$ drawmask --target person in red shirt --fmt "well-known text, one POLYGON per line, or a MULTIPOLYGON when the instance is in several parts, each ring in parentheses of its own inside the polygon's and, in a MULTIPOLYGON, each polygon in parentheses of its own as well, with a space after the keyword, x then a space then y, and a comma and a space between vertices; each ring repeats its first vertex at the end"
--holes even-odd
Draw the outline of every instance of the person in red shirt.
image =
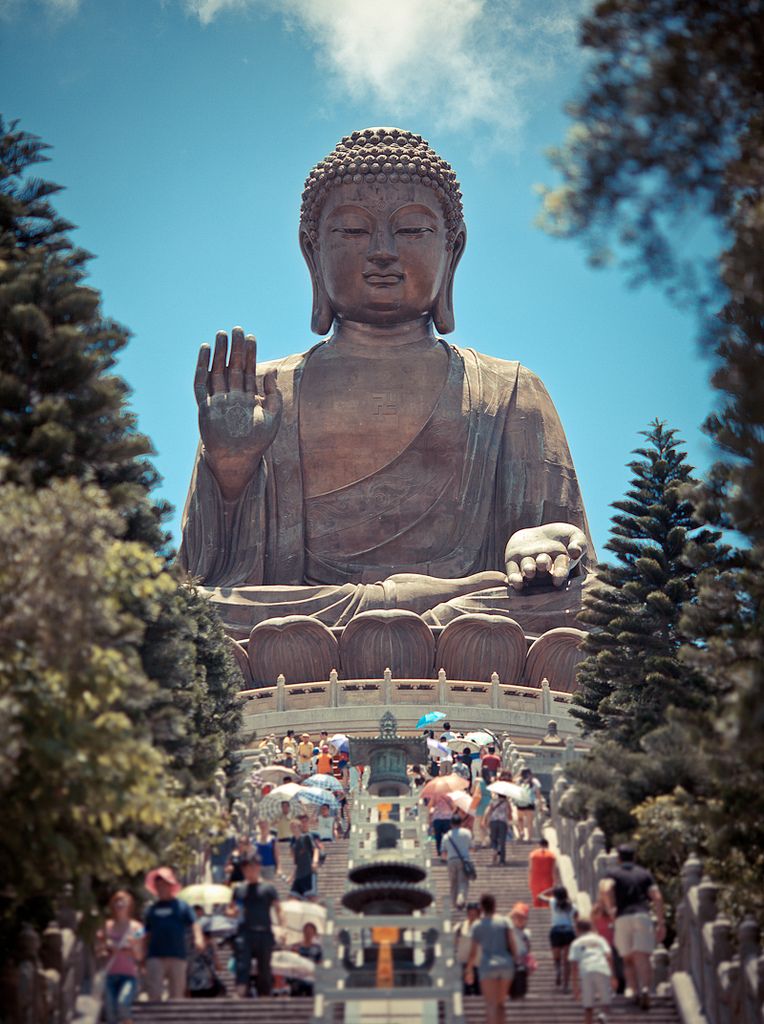
POLYGON ((495 775, 498 771, 501 765, 501 758, 496 754, 495 745, 489 745, 486 754, 482 757, 481 768, 490 770, 495 775))
POLYGON ((548 905, 539 898, 539 894, 559 883, 558 882, 557 857, 549 848, 548 840, 541 838, 538 843, 538 848, 530 852, 529 859, 529 887, 534 907, 543 907, 548 905))

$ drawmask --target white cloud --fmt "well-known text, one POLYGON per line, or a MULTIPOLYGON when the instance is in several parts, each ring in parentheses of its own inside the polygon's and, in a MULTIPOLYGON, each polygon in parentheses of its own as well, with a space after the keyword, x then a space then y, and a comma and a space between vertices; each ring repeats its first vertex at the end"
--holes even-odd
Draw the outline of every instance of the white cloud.
POLYGON ((249 10, 280 13, 288 27, 305 31, 316 52, 316 59, 339 88, 394 109, 403 117, 427 111, 440 129, 475 130, 507 145, 515 144, 533 99, 533 88, 556 73, 565 61, 574 59, 577 48, 577 22, 587 0, 184 0, 186 7, 206 26, 222 13, 249 10))

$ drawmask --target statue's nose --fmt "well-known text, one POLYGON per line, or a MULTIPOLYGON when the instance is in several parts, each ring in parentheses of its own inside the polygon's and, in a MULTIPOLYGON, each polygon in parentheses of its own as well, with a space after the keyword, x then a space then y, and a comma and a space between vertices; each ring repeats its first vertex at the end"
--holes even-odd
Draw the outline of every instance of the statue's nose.
POLYGON ((367 256, 368 260, 378 266, 385 266, 396 261, 398 256, 394 238, 392 232, 379 229, 371 235, 369 243, 369 250, 367 256))

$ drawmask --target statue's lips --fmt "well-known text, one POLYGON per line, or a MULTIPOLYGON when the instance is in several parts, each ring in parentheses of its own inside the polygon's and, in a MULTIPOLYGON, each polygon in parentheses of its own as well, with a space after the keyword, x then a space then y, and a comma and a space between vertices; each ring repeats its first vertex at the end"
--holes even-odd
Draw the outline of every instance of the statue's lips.
POLYGON ((369 273, 364 273, 364 277, 367 283, 377 286, 384 286, 388 287, 397 284, 403 280, 403 275, 397 273, 391 274, 369 273))

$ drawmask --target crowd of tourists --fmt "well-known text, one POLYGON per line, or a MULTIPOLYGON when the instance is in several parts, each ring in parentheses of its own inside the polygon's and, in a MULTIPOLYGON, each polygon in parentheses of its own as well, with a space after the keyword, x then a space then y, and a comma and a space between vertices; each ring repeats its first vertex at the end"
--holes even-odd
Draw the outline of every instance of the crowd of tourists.
MULTIPOLYGON (((348 763, 347 748, 323 732, 316 743, 308 734, 297 737, 290 731, 277 746, 275 736, 262 741, 275 756, 266 781, 255 772, 258 794, 256 832, 230 836, 213 851, 210 862, 212 881, 206 891, 216 905, 205 907, 191 898, 203 885, 184 890, 173 869, 162 865, 147 874, 144 885, 154 899, 138 921, 133 896, 124 889, 113 893, 97 947, 106 967, 105 1007, 107 1023, 129 1022, 140 984, 149 1000, 224 996, 223 964, 235 973, 235 996, 312 995, 312 972, 321 960, 320 871, 333 842, 348 831, 354 797, 364 788, 369 770, 348 763), (295 780, 324 797, 280 799, 295 780), (316 906, 316 918, 285 921, 285 909, 316 906), (289 899, 281 900, 275 882, 285 883, 289 899)), ((555 985, 582 1001, 586 1024, 604 1021, 612 992, 627 992, 647 1011, 650 998, 650 954, 662 936, 664 907, 651 874, 635 863, 633 849, 619 848, 619 864, 605 881, 589 916, 582 918, 561 881, 557 858, 544 837, 537 837, 528 855, 527 896, 503 915, 496 910, 504 889, 500 873, 482 882, 479 900, 470 897, 470 887, 477 876, 472 854, 476 848, 491 848, 493 868, 507 865, 507 843, 532 840, 537 805, 544 799, 540 782, 527 767, 514 774, 502 763, 495 738, 485 733, 482 743, 462 737, 445 721, 441 731, 427 733, 428 763, 408 768, 412 790, 421 796, 433 845, 433 864, 446 863, 452 909, 467 914, 454 929, 454 955, 463 973, 464 995, 483 994, 488 1024, 502 1024, 508 1001, 524 999, 537 964, 529 924, 530 907, 547 908, 555 985)))

